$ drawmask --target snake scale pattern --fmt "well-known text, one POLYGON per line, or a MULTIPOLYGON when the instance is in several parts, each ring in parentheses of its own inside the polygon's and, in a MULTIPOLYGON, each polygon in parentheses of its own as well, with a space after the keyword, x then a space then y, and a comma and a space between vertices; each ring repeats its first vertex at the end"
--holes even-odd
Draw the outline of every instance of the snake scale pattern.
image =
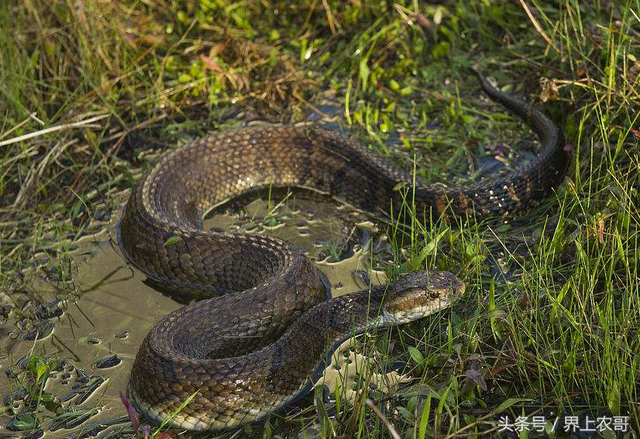
POLYGON ((307 393, 331 348, 355 333, 378 327, 409 322, 447 307, 463 293, 464 285, 452 273, 417 271, 390 284, 329 300, 319 270, 293 245, 272 237, 202 229, 202 214, 219 203, 257 189, 273 186, 312 188, 326 193, 367 211, 378 213, 401 207, 403 194, 398 184, 411 188, 417 215, 426 219, 445 215, 475 218, 522 214, 548 195, 563 177, 568 161, 560 131, 549 118, 526 102, 499 91, 478 73, 481 87, 488 96, 521 118, 538 135, 542 150, 533 162, 504 174, 467 187, 446 187, 415 182, 411 173, 400 170, 348 137, 318 126, 277 125, 255 126, 209 135, 164 156, 132 191, 119 227, 119 246, 127 259, 147 275, 157 289, 189 299, 204 299, 168 314, 147 335, 134 362, 128 386, 129 399, 148 418, 160 422, 176 411, 189 397, 196 395, 171 422, 172 426, 194 430, 212 430, 230 428, 261 419, 307 393))

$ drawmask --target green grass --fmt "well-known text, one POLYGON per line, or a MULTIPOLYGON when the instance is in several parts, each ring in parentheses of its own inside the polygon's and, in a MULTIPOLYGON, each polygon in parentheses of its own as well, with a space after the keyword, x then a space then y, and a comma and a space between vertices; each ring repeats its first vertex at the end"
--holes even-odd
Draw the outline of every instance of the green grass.
MULTIPOLYGON (((22 2, 0 2, 0 143, 47 128, 85 121, 101 114, 106 118, 0 146, 0 284, 16 308, 14 319, 32 319, 21 307, 19 297, 38 298, 32 282, 37 260, 64 276, 70 244, 80 236, 97 230, 94 221, 116 210, 115 192, 129 187, 158 154, 157 144, 177 145, 209 130, 224 129, 255 117, 275 121, 299 121, 316 112, 326 100, 339 107, 340 123, 378 152, 409 168, 415 154, 417 175, 428 181, 471 181, 488 173, 480 158, 498 156, 508 169, 530 156, 530 134, 521 123, 481 97, 478 86, 464 68, 475 63, 509 91, 537 100, 551 98, 542 106, 561 126, 573 151, 571 169, 556 195, 526 217, 505 223, 494 221, 468 228, 439 222, 427 229, 416 222, 408 229, 391 226, 389 233, 396 256, 389 272, 423 268, 452 270, 466 280, 468 293, 452 311, 383 336, 375 345, 391 359, 409 362, 416 382, 393 395, 363 392, 359 404, 339 407, 336 416, 305 412, 293 421, 298 430, 319 418, 319 437, 389 437, 388 428, 364 401, 370 397, 403 437, 443 437, 495 432, 498 418, 523 414, 628 415, 636 435, 640 428, 640 371, 638 238, 640 170, 639 138, 640 2, 635 0, 580 2, 573 0, 511 2, 507 0, 420 2, 302 1, 289 8, 279 1, 175 0, 120 1, 26 0, 22 2)), ((273 418, 260 435, 278 435, 281 422, 273 418)))

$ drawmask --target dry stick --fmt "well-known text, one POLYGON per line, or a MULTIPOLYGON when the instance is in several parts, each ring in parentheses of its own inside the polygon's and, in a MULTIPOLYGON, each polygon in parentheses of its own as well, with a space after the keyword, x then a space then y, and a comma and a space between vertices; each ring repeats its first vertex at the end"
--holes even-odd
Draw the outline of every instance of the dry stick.
POLYGON ((92 118, 77 122, 70 123, 58 125, 31 133, 20 136, 7 140, 0 142, 0 146, 4 146, 37 137, 50 133, 74 128, 85 127, 92 123, 105 118, 109 116, 108 114, 103 114, 92 118))
POLYGON ((32 120, 33 115, 34 117, 36 113, 34 112, 29 115, 26 119, 19 123, 15 126, 4 133, 0 134, 0 139, 6 137, 13 132, 23 126, 31 120, 32 120))
POLYGON ((524 0, 519 0, 522 7, 525 11, 537 32, 538 32, 543 39, 557 51, 559 52, 559 49, 547 35, 542 28, 537 20, 533 15, 530 9, 524 0))
POLYGON ((402 439, 394 427, 382 412, 378 408, 372 400, 366 397, 366 403, 369 408, 375 413, 387 428, 394 439, 402 439))
POLYGON ((317 2, 317 0, 313 0, 312 4, 310 6, 304 22, 301 28, 301 32, 306 28, 310 21, 310 19, 315 9, 317 2))
POLYGON ((336 27, 334 19, 333 14, 327 0, 322 0, 323 5, 328 23, 329 24, 332 35, 336 35, 336 27))

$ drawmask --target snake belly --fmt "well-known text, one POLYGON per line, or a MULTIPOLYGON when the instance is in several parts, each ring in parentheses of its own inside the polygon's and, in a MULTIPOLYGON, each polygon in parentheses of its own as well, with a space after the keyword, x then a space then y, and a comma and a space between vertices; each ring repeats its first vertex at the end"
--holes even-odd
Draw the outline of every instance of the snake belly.
POLYGON ((451 187, 424 184, 348 137, 318 126, 276 125, 252 126, 206 136, 165 155, 152 170, 142 177, 130 195, 119 228, 119 245, 126 258, 148 276, 155 288, 188 299, 204 299, 168 314, 154 326, 142 344, 134 362, 128 386, 129 397, 139 411, 158 423, 173 414, 189 396, 194 398, 170 421, 173 426, 194 430, 212 430, 230 428, 261 419, 299 397, 310 388, 310 380, 333 345, 359 331, 414 320, 446 307, 458 297, 464 286, 450 273, 415 273, 394 283, 326 301, 326 289, 317 268, 293 245, 273 237, 202 229, 202 214, 219 203, 257 189, 271 186, 312 188, 327 193, 364 210, 383 214, 402 205, 403 195, 397 185, 408 186, 419 220, 448 215, 478 219, 491 216, 520 215, 539 203, 562 180, 568 161, 559 129, 547 116, 526 102, 497 90, 478 72, 481 87, 488 96, 521 118, 538 136, 542 147, 537 158, 523 167, 471 186, 451 187))

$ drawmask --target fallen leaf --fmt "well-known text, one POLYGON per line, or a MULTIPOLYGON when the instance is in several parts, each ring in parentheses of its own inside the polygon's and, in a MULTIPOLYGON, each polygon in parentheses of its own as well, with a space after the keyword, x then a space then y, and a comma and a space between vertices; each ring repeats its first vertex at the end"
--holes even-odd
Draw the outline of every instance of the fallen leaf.
POLYGON ((119 394, 122 402, 125 407, 129 417, 132 424, 133 429, 136 433, 139 431, 140 425, 138 413, 136 411, 129 401, 125 394, 121 391, 119 394))
POLYGON ((465 371, 465 376, 475 383, 477 385, 484 391, 488 390, 487 389, 487 385, 484 379, 484 374, 480 371, 474 369, 470 369, 465 371))
POLYGON ((559 98, 559 92, 556 81, 552 79, 546 78, 542 77, 544 78, 540 78, 541 91, 540 96, 540 100, 543 102, 554 101, 559 98))

